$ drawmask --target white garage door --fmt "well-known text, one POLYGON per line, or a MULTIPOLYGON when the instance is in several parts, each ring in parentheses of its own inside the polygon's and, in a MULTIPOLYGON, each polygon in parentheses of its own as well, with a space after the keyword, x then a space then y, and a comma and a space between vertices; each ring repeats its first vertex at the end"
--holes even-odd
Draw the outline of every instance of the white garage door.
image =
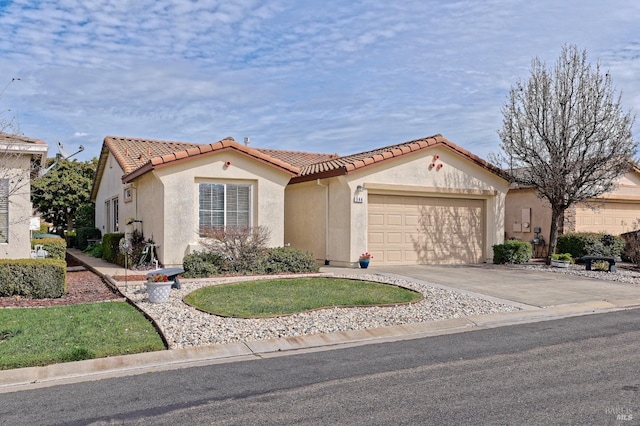
POLYGON ((618 235, 638 228, 633 226, 640 218, 640 203, 623 203, 607 202, 606 204, 602 203, 594 204, 596 211, 590 208, 580 207, 576 208, 576 232, 604 232, 614 235, 618 235))
POLYGON ((392 264, 448 264, 479 263, 485 260, 484 250, 485 232, 484 228, 485 216, 483 200, 470 199, 380 195, 371 194, 368 198, 368 238, 369 250, 374 257, 375 263, 392 264))

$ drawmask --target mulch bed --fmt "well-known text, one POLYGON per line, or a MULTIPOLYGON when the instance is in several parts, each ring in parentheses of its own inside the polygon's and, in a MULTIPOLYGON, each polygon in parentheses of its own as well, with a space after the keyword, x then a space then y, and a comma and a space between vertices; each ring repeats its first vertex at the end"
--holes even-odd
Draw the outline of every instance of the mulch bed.
MULTIPOLYGON (((19 296, 7 297, 0 297, 0 308, 15 307, 42 307, 66 305, 105 301, 126 300, 121 294, 117 293, 97 275, 88 270, 67 272, 66 278, 67 290, 66 294, 59 298, 51 299, 31 299, 19 296)), ((73 257, 67 256, 67 267, 82 266, 82 264, 76 261, 73 257)))

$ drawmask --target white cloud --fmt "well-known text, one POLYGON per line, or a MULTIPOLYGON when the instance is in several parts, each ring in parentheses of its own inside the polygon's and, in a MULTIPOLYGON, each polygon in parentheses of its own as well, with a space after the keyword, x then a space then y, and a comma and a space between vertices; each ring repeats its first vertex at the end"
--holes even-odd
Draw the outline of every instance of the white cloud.
POLYGON ((17 110, 21 129, 27 135, 51 141, 73 138, 87 147, 84 157, 97 156, 102 140, 107 134, 205 142, 231 135, 239 140, 250 135, 255 146, 348 153, 440 133, 482 157, 496 149, 501 106, 513 81, 526 77, 534 55, 553 63, 564 43, 577 43, 610 69, 617 87, 623 91, 625 105, 640 107, 639 58, 640 37, 634 17, 640 16, 640 5, 622 0, 598 1, 438 1, 408 0, 404 2, 313 0, 302 3, 292 0, 197 1, 52 0, 37 2, 23 0, 0 6, 0 85, 16 76, 23 78, 0 98, 0 106, 17 110))

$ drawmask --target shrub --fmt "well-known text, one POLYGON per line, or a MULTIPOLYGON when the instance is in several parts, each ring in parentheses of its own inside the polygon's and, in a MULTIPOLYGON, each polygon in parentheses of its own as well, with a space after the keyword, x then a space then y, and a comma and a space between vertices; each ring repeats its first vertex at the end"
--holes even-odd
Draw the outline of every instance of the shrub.
POLYGON ((186 272, 182 275, 186 278, 199 278, 208 277, 221 274, 227 272, 228 268, 225 263, 224 259, 218 255, 212 253, 202 252, 195 252, 185 256, 183 260, 183 267, 186 272))
POLYGON ((208 252, 195 252, 183 257, 184 278, 190 278, 207 277, 216 275, 232 273, 253 274, 301 273, 318 271, 318 267, 312 254, 298 249, 281 247, 269 248, 265 257, 251 269, 246 269, 238 271, 230 267, 228 261, 220 254, 208 252))
POLYGON ((634 263, 639 266, 640 262, 640 231, 633 231, 620 235, 626 242, 625 247, 622 254, 623 259, 634 263))
POLYGON ((66 264, 63 260, 55 259, 29 259, 7 260, 0 260, 0 297, 17 296, 21 296, 31 298, 57 298, 62 296, 66 291, 66 264))
POLYGON ((67 244, 65 240, 60 238, 44 238, 40 239, 31 239, 31 246, 32 250, 36 245, 42 245, 44 250, 47 252, 47 258, 53 259, 64 260, 66 255, 66 250, 67 244))
POLYGON ((94 227, 82 227, 77 229, 76 238, 78 247, 80 250, 84 250, 87 248, 89 239, 101 239, 102 235, 100 230, 94 227))
POLYGON ((267 245, 270 233, 268 229, 264 227, 239 227, 215 228, 208 229, 204 234, 206 239, 203 242, 206 252, 217 255, 225 260, 230 272, 239 273, 260 273, 262 264, 267 254, 267 245))
POLYGON ((528 242, 516 240, 508 240, 503 244, 493 245, 494 256, 493 260, 495 264, 518 264, 527 262, 531 259, 532 253, 532 245, 528 242))
POLYGON ((83 252, 87 253, 93 257, 98 258, 103 258, 104 251, 103 246, 100 242, 99 244, 90 244, 83 252))
POLYGON ((568 262, 572 264, 574 263, 574 260, 570 253, 557 253, 551 255, 551 259, 564 262, 568 262))
POLYGON ((312 254, 298 249, 287 247, 277 247, 268 249, 268 254, 264 262, 264 271, 269 274, 282 273, 294 273, 315 272, 319 269, 312 254))
POLYGON ((575 260, 587 255, 596 256, 619 257, 625 246, 625 240, 621 237, 611 235, 602 233, 570 233, 559 236, 556 251, 559 253, 570 253, 575 260))
POLYGON ((112 233, 110 234, 105 234, 102 239, 103 253, 102 259, 108 262, 124 266, 124 257, 120 254, 119 249, 119 240, 125 236, 121 233, 112 233))

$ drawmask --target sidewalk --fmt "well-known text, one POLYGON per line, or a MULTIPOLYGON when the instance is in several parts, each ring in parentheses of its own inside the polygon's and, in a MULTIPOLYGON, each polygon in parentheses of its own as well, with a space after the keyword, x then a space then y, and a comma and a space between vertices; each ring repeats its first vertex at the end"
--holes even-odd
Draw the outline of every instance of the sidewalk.
MULTIPOLYGON (((321 267, 323 273, 360 275, 379 274, 415 281, 421 281, 433 286, 520 307, 520 311, 484 315, 371 329, 294 337, 145 353, 58 364, 47 366, 0 371, 0 393, 110 377, 117 377, 194 366, 286 355, 291 352, 323 350, 369 344, 404 340, 525 323, 536 322, 627 309, 640 306, 640 287, 541 271, 490 265, 450 266, 417 265, 413 266, 375 266, 365 269, 321 267)), ((113 286, 124 287, 124 281, 115 281, 110 277, 126 275, 123 268, 86 255, 78 250, 69 249, 70 253, 93 271, 105 277, 113 286)), ((144 275, 144 271, 126 271, 129 276, 144 275)), ((143 284, 131 280, 128 285, 143 284)))

